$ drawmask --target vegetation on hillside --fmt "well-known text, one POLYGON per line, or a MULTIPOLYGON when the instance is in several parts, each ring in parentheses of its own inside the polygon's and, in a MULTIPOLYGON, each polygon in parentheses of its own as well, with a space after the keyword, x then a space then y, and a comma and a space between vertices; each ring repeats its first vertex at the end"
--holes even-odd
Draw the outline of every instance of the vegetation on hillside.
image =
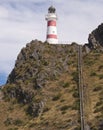
MULTIPOLYGON (((70 45, 52 45, 47 43, 43 43, 40 41, 35 40, 27 44, 25 48, 22 49, 18 56, 16 61, 15 66, 11 73, 8 77, 7 84, 0 91, 0 129, 5 130, 80 130, 80 103, 78 87, 78 71, 77 67, 78 63, 78 44, 74 43, 70 45)), ((97 47, 97 43, 95 42, 96 45, 93 47, 94 40, 89 38, 90 42, 90 49, 86 44, 83 49, 83 72, 84 102, 84 107, 85 117, 88 124, 91 130, 102 130, 103 126, 103 72, 103 54, 102 47, 97 47)))
MULTIPOLYGON (((8 78, 7 83, 3 89, 4 96, 4 100, 3 104, 6 106, 7 103, 7 110, 5 106, 6 112, 2 122, 0 123, 1 127, 1 128, 5 129, 8 128, 8 130, 13 129, 22 129, 45 130, 43 129, 50 130, 66 130, 79 129, 80 127, 79 104, 79 98, 77 81, 78 77, 77 72, 77 44, 67 45, 51 45, 47 43, 42 43, 36 40, 26 45, 26 47, 22 49, 16 60, 15 66, 8 78), (19 114, 22 115, 18 117, 19 114)), ((3 111, 2 108, 1 111, 3 111)))

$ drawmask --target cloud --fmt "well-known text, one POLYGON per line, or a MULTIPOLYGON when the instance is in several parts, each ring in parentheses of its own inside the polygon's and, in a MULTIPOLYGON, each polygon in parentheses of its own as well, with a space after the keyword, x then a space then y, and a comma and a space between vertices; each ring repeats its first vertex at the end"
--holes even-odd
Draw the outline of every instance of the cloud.
MULTIPOLYGON (((47 14, 47 10, 49 6, 50 6, 52 2, 51 1, 43 0, 0 0, 0 52, 0 73, 4 73, 9 74, 12 69, 15 63, 16 58, 22 47, 24 47, 26 43, 27 43, 34 39, 38 39, 44 41, 45 41, 46 35, 46 26, 45 15, 47 14)), ((58 36, 60 43, 63 42, 67 42, 69 43, 73 41, 83 44, 87 42, 88 36, 88 34, 98 26, 103 20, 103 14, 102 16, 103 9, 102 4, 103 6, 103 1, 101 0, 71 0, 73 1, 64 0, 58 1, 54 0, 53 3, 57 10, 58 20, 58 36)))
POLYGON ((60 38, 62 37, 63 39, 72 41, 76 41, 83 44, 83 43, 87 42, 88 36, 89 33, 94 29, 103 21, 102 12, 103 10, 101 2, 103 3, 103 1, 83 0, 85 1, 79 0, 72 0, 72 1, 61 3, 60 2, 61 8, 58 7, 58 11, 59 19, 58 24, 59 22, 59 29, 60 38), (62 33, 60 30, 63 30, 62 33))

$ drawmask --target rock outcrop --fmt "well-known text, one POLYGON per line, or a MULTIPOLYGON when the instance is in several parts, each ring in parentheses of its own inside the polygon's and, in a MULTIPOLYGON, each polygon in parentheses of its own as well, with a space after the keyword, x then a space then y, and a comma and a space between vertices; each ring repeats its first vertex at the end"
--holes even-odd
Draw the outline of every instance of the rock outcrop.
POLYGON ((95 49, 99 51, 103 51, 103 22, 102 24, 98 26, 95 30, 90 33, 88 39, 88 43, 84 44, 83 48, 83 52, 85 53, 89 53, 91 50, 95 50, 95 49))
POLYGON ((48 80, 52 80, 56 78, 62 73, 68 71, 68 63, 70 60, 70 55, 72 55, 72 52, 68 55, 69 52, 72 51, 73 51, 73 53, 77 51, 77 44, 73 45, 61 45, 55 46, 57 45, 51 45, 46 43, 42 43, 36 40, 26 45, 26 48, 23 48, 17 58, 14 69, 13 70, 9 76, 7 82, 7 84, 22 82, 23 84, 28 81, 29 82, 30 80, 31 85, 35 88, 41 88, 45 86, 45 82, 48 80), (71 46, 70 48, 68 47, 71 46), (71 49, 72 47, 72 50, 71 49))
POLYGON ((94 32, 93 30, 91 34, 89 34, 89 36, 88 40, 89 44, 88 43, 89 48, 93 49, 98 48, 99 48, 103 49, 103 22, 102 24, 98 26, 99 27, 94 30, 94 32))

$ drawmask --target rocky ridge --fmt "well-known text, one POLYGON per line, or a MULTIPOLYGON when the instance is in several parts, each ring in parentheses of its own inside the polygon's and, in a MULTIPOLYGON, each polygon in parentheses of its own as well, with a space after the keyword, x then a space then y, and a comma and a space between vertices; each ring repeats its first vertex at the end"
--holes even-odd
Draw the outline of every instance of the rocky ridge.
POLYGON ((100 25, 94 30, 89 34, 88 40, 88 44, 84 45, 86 46, 90 49, 97 49, 97 48, 103 51, 103 23, 100 25))

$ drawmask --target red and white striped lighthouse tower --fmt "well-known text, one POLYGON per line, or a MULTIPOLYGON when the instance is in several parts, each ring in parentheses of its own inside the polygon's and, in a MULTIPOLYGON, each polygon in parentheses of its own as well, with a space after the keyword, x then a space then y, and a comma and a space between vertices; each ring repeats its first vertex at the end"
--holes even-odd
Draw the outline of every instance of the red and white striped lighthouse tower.
POLYGON ((53 44, 57 44, 58 42, 57 31, 56 22, 57 20, 56 9, 52 6, 48 8, 48 14, 46 15, 47 25, 47 32, 46 41, 49 43, 53 44))

